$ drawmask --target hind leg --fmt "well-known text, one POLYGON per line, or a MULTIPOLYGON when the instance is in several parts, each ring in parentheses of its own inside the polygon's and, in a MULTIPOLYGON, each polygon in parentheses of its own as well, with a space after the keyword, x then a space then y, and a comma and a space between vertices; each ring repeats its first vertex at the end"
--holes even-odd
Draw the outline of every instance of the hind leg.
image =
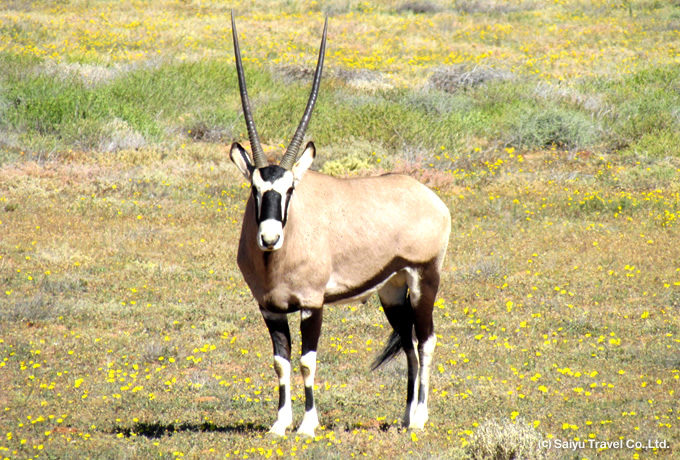
POLYGON ((406 407, 402 423, 406 427, 410 426, 416 408, 415 399, 418 382, 418 360, 413 341, 413 332, 414 316, 409 299, 406 278, 402 273, 395 276, 382 287, 378 293, 383 308, 389 322, 396 333, 400 336, 402 348, 406 354, 408 370, 406 407))
POLYGON ((430 367, 436 344, 436 337, 432 317, 433 309, 439 285, 439 272, 435 267, 418 270, 408 270, 408 281, 411 303, 413 308, 415 333, 418 344, 418 352, 419 358, 418 393, 417 405, 409 424, 409 428, 423 429, 428 419, 428 413, 427 404, 429 387, 430 367))

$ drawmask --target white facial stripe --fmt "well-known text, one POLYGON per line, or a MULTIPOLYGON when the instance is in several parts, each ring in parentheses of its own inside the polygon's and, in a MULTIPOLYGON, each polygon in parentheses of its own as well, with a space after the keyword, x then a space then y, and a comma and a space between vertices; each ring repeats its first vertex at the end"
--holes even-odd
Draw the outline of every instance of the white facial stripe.
POLYGON ((293 187, 293 183, 294 179, 292 173, 288 171, 283 177, 274 182, 272 189, 279 192, 284 198, 290 188, 293 187))
POLYGON ((293 175, 290 171, 286 171, 282 177, 273 182, 264 181, 261 176, 260 171, 256 169, 253 174, 252 179, 252 185, 262 194, 270 190, 278 191, 283 197, 287 193, 288 189, 293 186, 293 182, 294 180, 293 175))
POLYGON ((255 169, 252 176, 252 184, 256 189, 262 193, 270 189, 269 184, 262 179, 259 169, 255 169))

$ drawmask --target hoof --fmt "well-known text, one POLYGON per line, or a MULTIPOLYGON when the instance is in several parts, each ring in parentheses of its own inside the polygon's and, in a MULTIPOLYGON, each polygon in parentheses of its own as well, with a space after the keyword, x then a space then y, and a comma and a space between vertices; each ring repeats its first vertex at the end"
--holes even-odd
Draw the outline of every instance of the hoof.
POLYGON ((297 431, 297 434, 302 435, 313 437, 315 436, 315 430, 319 425, 318 418, 315 413, 313 414, 306 414, 302 422, 297 431))
POLYGON ((304 436, 315 437, 315 427, 308 427, 300 426, 297 431, 297 434, 300 435, 304 436))
POLYGON ((289 424, 277 422, 269 429, 268 433, 281 437, 285 436, 286 430, 288 428, 289 424))
POLYGON ((426 407, 419 405, 416 409, 415 414, 410 418, 410 422, 408 425, 408 429, 423 430, 428 419, 428 412, 426 407))
POLYGON ((425 425, 424 421, 423 423, 419 423, 413 422, 407 428, 410 430, 424 430, 425 425))

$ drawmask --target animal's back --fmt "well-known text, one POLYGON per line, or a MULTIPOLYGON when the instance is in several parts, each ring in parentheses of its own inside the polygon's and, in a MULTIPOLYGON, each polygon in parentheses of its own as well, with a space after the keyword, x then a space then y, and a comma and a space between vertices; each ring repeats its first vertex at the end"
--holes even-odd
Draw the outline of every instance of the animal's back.
POLYGON ((337 179, 309 171, 299 185, 293 204, 297 210, 298 205, 308 208, 306 212, 310 226, 319 225, 325 226, 331 239, 338 241, 337 246, 329 241, 331 252, 340 257, 350 251, 360 250, 363 258, 371 255, 386 254, 403 257, 416 262, 425 262, 438 254, 441 245, 448 240, 451 219, 449 209, 434 192, 413 178, 403 175, 391 174, 375 177, 337 179))
POLYGON ((315 229, 324 228, 326 233, 321 240, 316 240, 318 251, 327 262, 330 270, 326 284, 326 297, 335 300, 334 294, 346 291, 359 291, 383 280, 392 273, 408 266, 414 267, 432 263, 441 267, 449 236, 451 221, 449 210, 434 192, 411 177, 395 174, 366 178, 336 179, 309 171, 299 185, 294 203, 296 209, 304 207, 306 217, 303 234, 313 234, 315 229))

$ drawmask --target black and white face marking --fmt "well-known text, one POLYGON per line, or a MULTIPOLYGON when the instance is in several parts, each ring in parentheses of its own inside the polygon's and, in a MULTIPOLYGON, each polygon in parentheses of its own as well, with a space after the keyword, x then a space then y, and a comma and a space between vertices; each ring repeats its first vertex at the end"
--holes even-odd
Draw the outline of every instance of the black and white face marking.
POLYGON ((255 169, 252 174, 252 190, 256 211, 256 217, 258 225, 257 244, 262 251, 273 251, 281 248, 284 240, 283 229, 287 221, 289 204, 294 190, 294 177, 292 172, 276 165, 271 165, 263 168, 255 169))

